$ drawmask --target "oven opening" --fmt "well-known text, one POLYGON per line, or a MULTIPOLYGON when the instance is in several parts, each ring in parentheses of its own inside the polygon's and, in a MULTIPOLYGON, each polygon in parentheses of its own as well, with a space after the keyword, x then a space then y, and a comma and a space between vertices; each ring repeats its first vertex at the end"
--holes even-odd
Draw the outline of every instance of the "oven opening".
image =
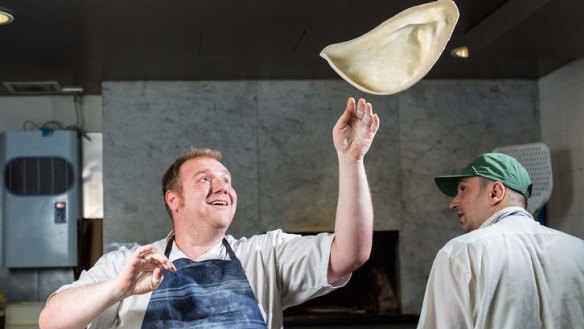
POLYGON ((345 324, 353 322, 358 323, 370 322, 381 323, 394 323, 396 319, 403 318, 401 312, 398 270, 399 266, 398 253, 398 231, 375 231, 373 238, 373 245, 370 259, 361 267, 355 271, 347 285, 328 294, 311 300, 299 305, 284 310, 284 321, 286 325, 345 324))

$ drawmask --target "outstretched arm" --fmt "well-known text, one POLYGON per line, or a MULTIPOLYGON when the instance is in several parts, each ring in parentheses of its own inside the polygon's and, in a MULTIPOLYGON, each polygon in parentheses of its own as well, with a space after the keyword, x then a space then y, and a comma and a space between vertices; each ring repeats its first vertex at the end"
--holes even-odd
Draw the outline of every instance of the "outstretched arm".
POLYGON ((348 98, 346 109, 337 122, 333 129, 333 139, 339 162, 339 194, 335 224, 335 238, 332 245, 328 271, 328 283, 333 284, 340 281, 368 260, 371 252, 373 228, 373 208, 363 160, 371 145, 380 124, 377 114, 373 114, 371 104, 360 98, 356 105, 354 98, 348 98))
POLYGON ((164 280, 160 270, 164 269, 172 271, 176 270, 173 264, 164 256, 155 252, 153 246, 149 245, 136 249, 125 265, 119 276, 113 279, 85 286, 65 289, 54 295, 49 299, 39 318, 39 326, 44 329, 51 328, 86 328, 88 324, 94 320, 109 307, 129 296, 148 292, 153 290, 164 280))

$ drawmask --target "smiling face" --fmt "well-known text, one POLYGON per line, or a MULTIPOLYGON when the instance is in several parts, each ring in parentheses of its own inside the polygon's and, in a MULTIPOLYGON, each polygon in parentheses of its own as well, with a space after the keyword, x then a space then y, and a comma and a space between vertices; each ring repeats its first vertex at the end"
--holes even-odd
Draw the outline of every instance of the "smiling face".
POLYGON ((463 231, 466 233, 479 228, 481 224, 493 214, 493 210, 489 203, 489 192, 492 182, 482 183, 482 178, 476 177, 461 178, 458 185, 457 194, 450 203, 449 208, 456 212, 463 231))
POLYGON ((197 228, 198 230, 205 229, 221 230, 225 231, 229 226, 235 214, 237 202, 237 195, 231 184, 231 175, 221 162, 210 158, 200 157, 185 161, 180 168, 178 191, 168 190, 166 196, 167 204, 171 210, 175 225, 180 224, 197 228))

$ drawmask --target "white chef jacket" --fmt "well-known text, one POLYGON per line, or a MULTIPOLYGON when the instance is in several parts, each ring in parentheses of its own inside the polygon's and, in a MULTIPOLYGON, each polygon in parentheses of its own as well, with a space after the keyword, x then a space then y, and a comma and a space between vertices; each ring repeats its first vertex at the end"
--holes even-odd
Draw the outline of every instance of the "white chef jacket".
MULTIPOLYGON (((327 278, 330 251, 334 234, 322 233, 315 236, 303 236, 283 233, 280 229, 265 234, 237 240, 230 235, 226 237, 237 257, 241 262, 268 328, 283 328, 282 310, 327 293, 346 284, 351 276, 334 286, 329 285, 327 278)), ((144 317, 151 293, 131 296, 112 306, 94 320, 88 328, 140 328, 144 317)), ((137 247, 130 249, 123 247, 120 250, 104 254, 90 270, 82 272, 79 279, 71 284, 61 287, 57 292, 70 287, 76 287, 108 280, 118 276, 128 258, 137 247)), ((222 242, 219 243, 195 261, 210 259, 230 259, 222 242)), ((187 257, 174 242, 169 261, 187 257)), ((167 239, 163 239, 153 243, 156 251, 164 255, 167 239)))
POLYGON ((428 282, 419 322, 418 329, 442 328, 446 329, 467 328, 519 329, 524 328, 584 328, 584 240, 566 234, 540 225, 523 208, 511 207, 497 212, 478 229, 451 240, 439 251, 434 261, 428 282))

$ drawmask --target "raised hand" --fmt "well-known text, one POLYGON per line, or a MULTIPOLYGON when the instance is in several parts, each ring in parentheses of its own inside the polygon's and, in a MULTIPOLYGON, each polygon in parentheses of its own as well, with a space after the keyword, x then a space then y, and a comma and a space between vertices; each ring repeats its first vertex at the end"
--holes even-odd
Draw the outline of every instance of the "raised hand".
POLYGON ((171 261, 163 255, 155 252, 152 245, 148 245, 140 247, 134 251, 133 255, 129 258, 118 278, 118 284, 123 298, 133 295, 146 293, 154 290, 159 286, 163 279, 162 270, 177 271, 171 261))
POLYGON ((354 98, 350 97, 347 102, 347 107, 333 128, 333 139, 336 150, 339 155, 347 155, 351 157, 355 160, 361 160, 369 149, 379 127, 380 121, 377 115, 372 113, 372 105, 361 98, 356 105, 354 98))

